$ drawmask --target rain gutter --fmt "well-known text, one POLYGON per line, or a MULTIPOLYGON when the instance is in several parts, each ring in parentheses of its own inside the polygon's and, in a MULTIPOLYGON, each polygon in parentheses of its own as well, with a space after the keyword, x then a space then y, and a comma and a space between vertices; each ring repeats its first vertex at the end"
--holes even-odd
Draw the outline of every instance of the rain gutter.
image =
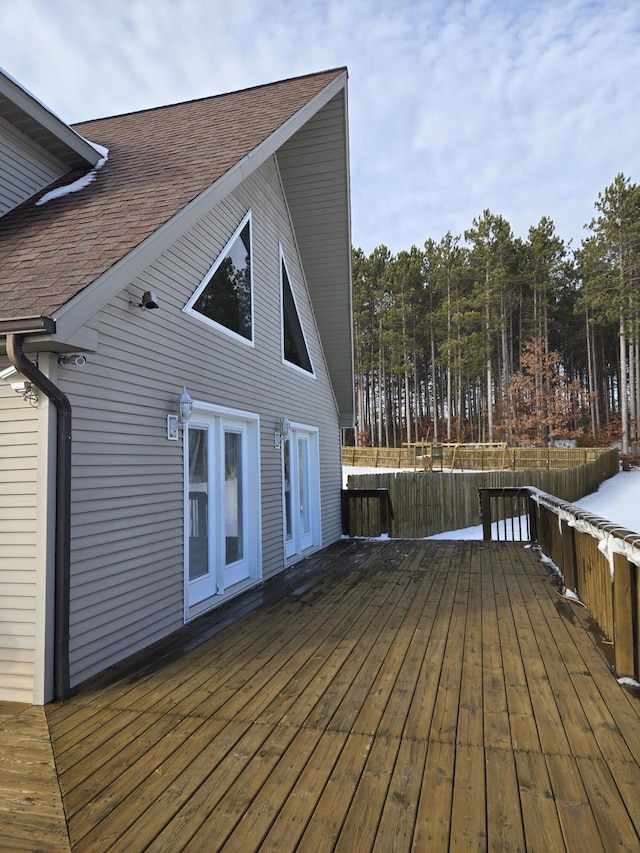
POLYGON ((12 365, 48 397, 57 410, 56 498, 55 541, 55 609, 54 632, 54 675, 55 697, 59 702, 68 699, 70 692, 69 657, 70 576, 70 544, 71 462, 71 435, 72 413, 70 402, 64 393, 27 358, 22 349, 23 334, 6 334, 7 355, 12 365))

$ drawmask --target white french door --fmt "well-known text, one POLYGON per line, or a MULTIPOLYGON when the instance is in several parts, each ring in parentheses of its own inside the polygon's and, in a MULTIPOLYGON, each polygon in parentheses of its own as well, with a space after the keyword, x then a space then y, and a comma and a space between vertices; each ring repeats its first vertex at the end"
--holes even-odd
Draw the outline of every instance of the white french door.
POLYGON ((259 499, 257 451, 257 423, 251 420, 197 411, 185 431, 185 570, 186 608, 213 596, 227 594, 230 589, 259 576, 259 499))
POLYGON ((320 499, 319 476, 318 432, 310 428, 292 426, 289 435, 283 442, 283 495, 285 558, 290 559, 315 546, 320 546, 320 499))

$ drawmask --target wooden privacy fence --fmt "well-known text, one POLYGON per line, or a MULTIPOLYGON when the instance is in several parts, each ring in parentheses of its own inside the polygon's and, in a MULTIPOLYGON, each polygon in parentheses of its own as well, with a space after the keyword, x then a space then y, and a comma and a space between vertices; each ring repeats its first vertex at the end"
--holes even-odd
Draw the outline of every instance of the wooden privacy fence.
MULTIPOLYGON (((640 550, 640 535, 534 488, 518 489, 520 499, 525 492, 527 505, 525 514, 530 521, 528 538, 537 541, 543 553, 550 558, 562 573, 565 590, 579 598, 609 640, 613 642, 615 670, 618 677, 630 677, 640 680, 640 586, 639 582, 640 550)), ((491 539, 497 521, 504 513, 504 501, 514 497, 508 494, 517 490, 483 489, 480 498, 483 509, 484 539, 491 539)), ((522 512, 520 507, 513 512, 522 512)), ((502 525, 498 522, 498 533, 502 525)))
POLYGON ((618 452, 610 448, 537 448, 509 447, 505 444, 432 444, 420 442, 401 448, 356 447, 343 446, 342 459, 344 465, 359 467, 392 468, 403 468, 417 470, 462 470, 466 471, 560 469, 591 463, 601 456, 618 452))
MULTIPOLYGON (((389 536, 399 538, 420 538, 460 528, 480 525, 479 489, 532 486, 559 497, 566 501, 574 501, 596 490, 602 481, 618 472, 618 451, 613 449, 606 452, 600 452, 593 461, 566 469, 540 469, 525 471, 492 471, 459 473, 448 475, 435 472, 383 472, 372 474, 352 474, 347 477, 347 489, 387 489, 394 515, 389 524, 389 536)), ((381 533, 379 525, 370 525, 371 516, 360 513, 355 505, 351 517, 352 535, 377 536, 381 533)))

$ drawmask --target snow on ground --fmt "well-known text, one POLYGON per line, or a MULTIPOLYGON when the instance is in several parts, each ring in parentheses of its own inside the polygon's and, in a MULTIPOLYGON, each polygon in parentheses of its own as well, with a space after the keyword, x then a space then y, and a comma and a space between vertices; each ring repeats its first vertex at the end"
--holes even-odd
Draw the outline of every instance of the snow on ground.
MULTIPOLYGON (((597 491, 580 499, 574 504, 602 518, 640 534, 640 469, 635 469, 628 472, 622 472, 602 483, 597 491)), ((432 539, 482 539, 482 527, 478 526, 445 532, 428 538, 432 539)), ((396 471, 400 469, 359 468, 344 466, 343 473, 345 484, 347 475, 353 473, 384 473, 396 471)))
MULTIPOLYGON (((640 470, 634 470, 627 472, 622 472, 603 482, 597 491, 577 501, 573 504, 602 518, 640 534, 640 470)), ((483 539, 482 526, 478 526, 446 532, 428 538, 435 539, 483 539)))

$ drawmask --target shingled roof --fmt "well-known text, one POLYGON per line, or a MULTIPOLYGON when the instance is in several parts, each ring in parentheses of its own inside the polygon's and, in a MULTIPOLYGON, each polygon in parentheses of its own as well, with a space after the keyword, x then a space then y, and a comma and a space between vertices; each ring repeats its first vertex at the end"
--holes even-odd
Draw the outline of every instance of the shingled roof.
MULTIPOLYGON (((337 69, 227 94, 74 125, 74 130, 84 137, 109 149, 108 161, 88 187, 37 206, 39 194, 0 219, 0 322, 22 318, 52 317, 55 312, 161 227, 247 156, 346 70, 337 69)), ((57 183, 65 186, 84 173, 72 172, 57 183)))

